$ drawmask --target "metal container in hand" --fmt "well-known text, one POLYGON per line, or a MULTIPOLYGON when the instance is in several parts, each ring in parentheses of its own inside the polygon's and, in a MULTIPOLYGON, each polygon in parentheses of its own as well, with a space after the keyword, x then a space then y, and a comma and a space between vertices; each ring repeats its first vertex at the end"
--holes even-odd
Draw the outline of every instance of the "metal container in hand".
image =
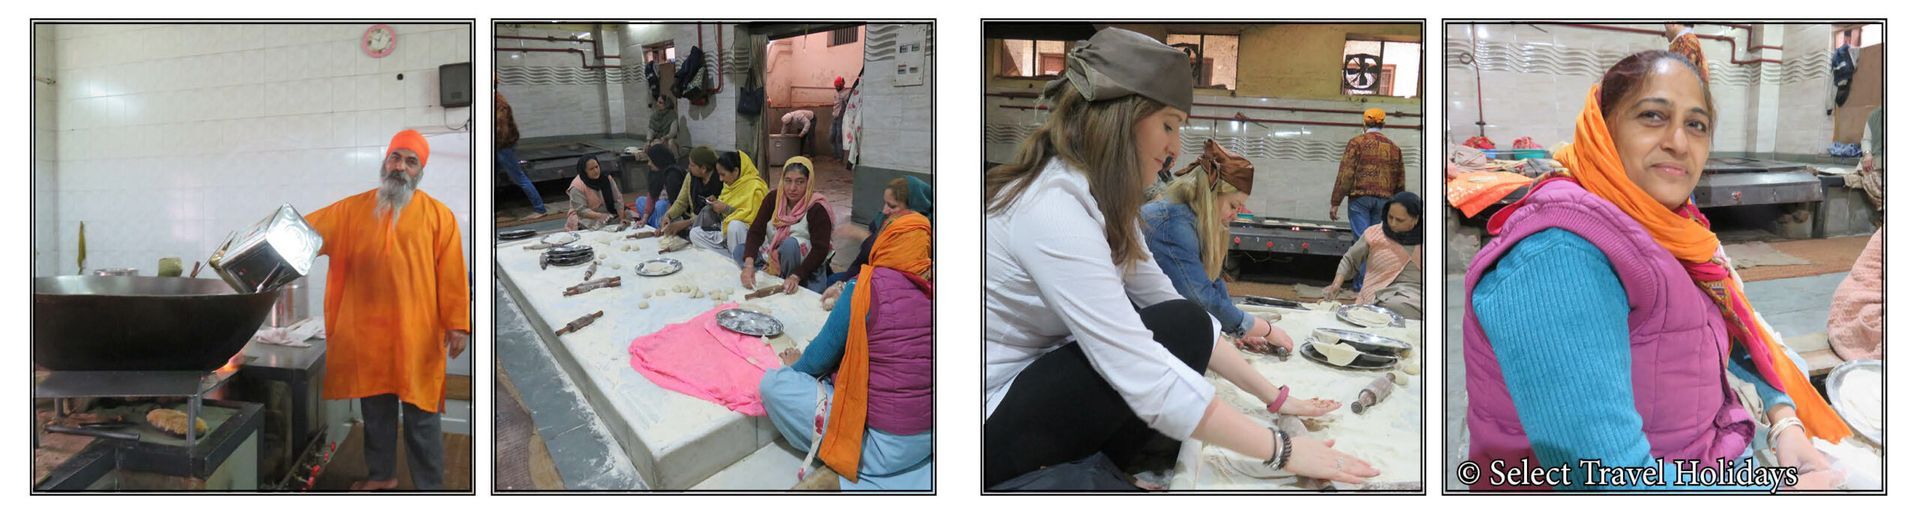
POLYGON ((236 292, 253 293, 270 291, 308 274, 322 247, 322 238, 291 205, 282 205, 276 212, 226 243, 209 260, 210 265, 236 292))
POLYGON ((282 286, 275 294, 276 302, 268 317, 267 326, 274 328, 281 328, 289 326, 308 317, 309 308, 307 280, 304 276, 282 286))

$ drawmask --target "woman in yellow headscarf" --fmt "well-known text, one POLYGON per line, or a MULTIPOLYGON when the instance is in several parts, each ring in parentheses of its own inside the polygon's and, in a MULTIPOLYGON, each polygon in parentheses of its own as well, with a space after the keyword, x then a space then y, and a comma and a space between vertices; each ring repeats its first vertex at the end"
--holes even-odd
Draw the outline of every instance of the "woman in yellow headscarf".
MULTIPOLYGON (((1731 270, 1713 257, 1720 243, 1689 198, 1704 169, 1717 119, 1710 92, 1690 61, 1675 53, 1648 50, 1615 63, 1589 95, 1571 146, 1556 155, 1570 173, 1541 179, 1523 200, 1500 211, 1487 224, 1494 237, 1476 256, 1465 277, 1464 347, 1468 395, 1469 459, 1483 466, 1526 459, 1543 468, 1570 464, 1576 471, 1568 484, 1521 484, 1566 487, 1619 486, 1587 477, 1581 460, 1597 459, 1610 467, 1664 467, 1664 479, 1646 487, 1738 487, 1734 484, 1688 482, 1680 471, 1690 461, 1702 466, 1753 466, 1754 450, 1769 442, 1780 465, 1796 469, 1798 488, 1831 488, 1835 475, 1809 438, 1838 441, 1850 432, 1811 385, 1792 355, 1763 328, 1731 270), (1756 386, 1768 424, 1764 437, 1726 379, 1730 375, 1756 386)), ((1788 483, 1749 484, 1765 489, 1788 483)), ((1501 486, 1482 480, 1476 487, 1501 486)))
POLYGON ((724 185, 718 197, 709 199, 706 205, 715 213, 723 217, 716 228, 694 226, 689 231, 689 239, 699 246, 725 254, 744 243, 745 226, 755 218, 768 191, 768 186, 746 152, 737 152, 722 153, 718 160, 717 172, 724 185), (736 230, 740 237, 734 237, 736 230))
POLYGON ((931 223, 924 215, 909 211, 895 216, 875 239, 868 265, 861 266, 858 277, 849 281, 821 330, 804 353, 789 349, 780 356, 790 366, 771 371, 761 380, 761 398, 771 420, 789 442, 816 455, 842 478, 841 489, 931 490, 932 366, 932 298, 931 223), (820 381, 832 373, 832 384, 820 381))

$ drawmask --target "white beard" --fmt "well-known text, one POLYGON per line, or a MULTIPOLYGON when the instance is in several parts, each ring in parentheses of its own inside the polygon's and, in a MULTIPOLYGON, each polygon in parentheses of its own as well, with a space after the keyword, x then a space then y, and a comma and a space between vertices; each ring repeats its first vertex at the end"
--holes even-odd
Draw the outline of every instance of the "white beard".
POLYGON ((396 178, 391 174, 383 175, 377 195, 378 200, 375 212, 375 216, 384 216, 390 213, 395 213, 391 222, 397 223, 398 213, 403 211, 412 198, 421 176, 409 175, 401 171, 396 178))

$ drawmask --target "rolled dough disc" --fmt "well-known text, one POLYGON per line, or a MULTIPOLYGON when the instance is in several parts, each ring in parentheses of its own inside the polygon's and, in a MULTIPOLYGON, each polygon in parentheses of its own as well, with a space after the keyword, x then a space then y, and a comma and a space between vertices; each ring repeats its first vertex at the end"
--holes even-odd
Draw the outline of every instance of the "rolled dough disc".
POLYGON ((1318 344, 1313 346, 1326 358, 1328 362, 1337 366, 1346 366, 1356 359, 1360 352, 1358 349, 1344 342, 1330 345, 1318 344))

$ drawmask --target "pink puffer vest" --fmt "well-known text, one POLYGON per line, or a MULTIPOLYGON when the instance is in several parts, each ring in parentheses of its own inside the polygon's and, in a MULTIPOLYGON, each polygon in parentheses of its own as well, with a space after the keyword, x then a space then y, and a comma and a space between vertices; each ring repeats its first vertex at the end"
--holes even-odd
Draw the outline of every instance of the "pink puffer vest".
POLYGON ((933 313, 931 297, 902 272, 888 268, 876 268, 872 276, 872 305, 868 313, 869 382, 868 427, 899 435, 912 435, 930 430, 932 421, 932 319, 933 313))
POLYGON ((1598 248, 1606 256, 1627 293, 1634 400, 1654 457, 1671 459, 1738 459, 1751 439, 1755 426, 1726 381, 1729 342, 1724 321, 1710 298, 1695 285, 1679 262, 1650 236, 1641 225, 1612 204, 1592 194, 1570 180, 1557 179, 1541 182, 1523 201, 1506 209, 1504 226, 1491 226, 1499 233, 1475 257, 1465 277, 1464 353, 1468 396, 1469 458, 1486 470, 1490 460, 1503 459, 1508 467, 1534 455, 1493 351, 1472 306, 1476 283, 1517 243, 1538 232, 1555 227, 1572 232, 1598 248))

